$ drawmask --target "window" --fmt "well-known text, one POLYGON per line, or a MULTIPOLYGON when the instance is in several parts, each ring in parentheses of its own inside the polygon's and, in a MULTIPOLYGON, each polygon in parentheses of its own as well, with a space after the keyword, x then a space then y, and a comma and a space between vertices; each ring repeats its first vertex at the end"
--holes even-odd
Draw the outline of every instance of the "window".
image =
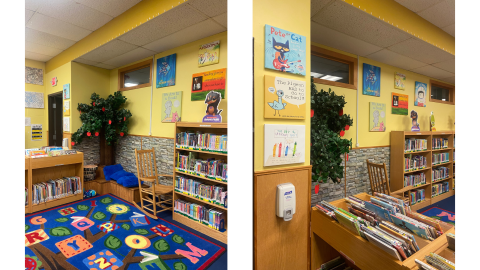
POLYGON ((316 83, 348 88, 357 90, 357 58, 352 57, 321 48, 312 45, 311 50, 311 76, 314 77, 314 82, 316 83))
POLYGON ((455 88, 454 86, 439 82, 438 81, 430 80, 430 100, 431 102, 435 102, 454 105, 455 103, 455 88))
POLYGON ((118 70, 118 87, 119 91, 123 91, 152 86, 151 85, 152 61, 148 59, 147 61, 141 62, 118 70))

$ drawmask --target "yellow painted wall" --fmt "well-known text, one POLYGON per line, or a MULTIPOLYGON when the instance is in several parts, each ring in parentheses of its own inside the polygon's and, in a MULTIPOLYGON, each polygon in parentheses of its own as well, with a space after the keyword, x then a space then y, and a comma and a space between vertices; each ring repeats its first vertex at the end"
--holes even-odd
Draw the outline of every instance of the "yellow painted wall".
MULTIPOLYGON (((59 92, 63 92, 63 85, 69 83, 71 84, 71 80, 72 76, 71 75, 72 68, 71 61, 45 74, 45 78, 46 82, 45 83, 45 109, 48 108, 48 95, 59 92), (52 86, 50 82, 53 77, 57 77, 57 86, 52 86)), ((46 109, 45 112, 45 120, 46 126, 45 124, 44 130, 48 131, 48 110, 46 109)), ((73 91, 72 85, 70 85, 71 96, 73 91)), ((70 127, 72 126, 72 122, 70 117, 70 127)))
MULTIPOLYGON (((176 79, 176 85, 162 88, 156 88, 156 75, 152 83, 154 83, 153 96, 152 127, 152 136, 166 137, 173 138, 175 134, 173 123, 161 123, 161 93, 183 91, 182 104, 182 122, 201 122, 204 115, 206 107, 203 101, 191 101, 191 90, 192 74, 214 70, 218 69, 227 68, 227 31, 169 50, 155 55, 155 59, 175 53, 177 54, 176 79), (212 42, 220 39, 220 59, 218 64, 202 67, 198 67, 198 53, 200 45, 212 42)), ((144 135, 148 136, 150 123, 150 111, 151 91, 151 87, 146 87, 122 92, 123 95, 127 97, 127 103, 126 108, 130 110, 132 114, 129 126, 129 133, 135 135, 144 135)), ((118 69, 110 70, 110 95, 118 90, 118 69)), ((224 110, 221 114, 223 123, 227 123, 227 109, 228 91, 226 91, 226 98, 221 101, 219 108, 224 110)), ((129 65, 150 59, 146 58, 129 65)), ((227 88, 229 83, 227 78, 227 88)))
POLYGON ((254 46, 254 129, 254 171, 259 171, 269 169, 275 169, 295 166, 310 165, 310 119, 298 120, 264 119, 264 75, 279 76, 291 79, 306 81, 306 115, 310 116, 310 48, 307 44, 306 53, 306 76, 294 75, 266 69, 264 68, 265 34, 265 24, 267 24, 292 32, 305 36, 308 45, 310 41, 310 0, 299 0, 294 2, 288 1, 262 0, 264 1, 253 1, 253 24, 254 46), (279 166, 264 167, 264 124, 303 124, 306 126, 305 131, 305 162, 296 164, 279 166), (279 15, 278 11, 287 11, 291 15, 287 16, 279 15))
MULTIPOLYGON (((31 124, 42 124, 44 131, 46 127, 46 116, 47 112, 46 107, 43 109, 29 108, 25 108, 25 117, 31 117, 31 124)), ((43 147, 46 143, 47 138, 44 133, 43 139, 40 141, 32 141, 31 136, 31 126, 25 127, 25 149, 43 147)), ((45 75, 44 76, 44 85, 40 85, 30 84, 25 83, 25 91, 34 92, 40 92, 45 94, 45 84, 49 82, 45 82, 45 75)), ((25 59, 25 66, 35 68, 42 69, 45 74, 45 64, 46 63, 25 59)), ((44 94, 44 99, 48 98, 44 94)))

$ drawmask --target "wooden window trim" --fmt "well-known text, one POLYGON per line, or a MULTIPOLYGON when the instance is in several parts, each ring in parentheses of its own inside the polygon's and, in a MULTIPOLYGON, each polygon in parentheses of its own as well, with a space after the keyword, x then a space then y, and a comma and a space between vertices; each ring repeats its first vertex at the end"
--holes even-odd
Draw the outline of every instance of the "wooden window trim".
POLYGON ((311 46, 311 54, 320 57, 339 62, 344 63, 349 65, 349 83, 344 83, 325 80, 317 78, 314 78, 314 83, 322 84, 351 89, 356 90, 359 88, 357 86, 358 82, 357 78, 358 74, 357 73, 358 69, 357 58, 352 57, 332 51, 312 45, 311 46))
POLYGON ((443 83, 438 81, 432 80, 430 80, 430 84, 429 88, 430 92, 429 97, 429 101, 432 102, 440 103, 444 104, 455 105, 455 86, 443 83), (451 101, 444 101, 432 98, 432 86, 436 86, 444 88, 449 90, 449 100, 451 101))
POLYGON ((145 87, 150 87, 152 82, 152 71, 153 65, 152 60, 147 60, 142 62, 135 64, 129 66, 118 70, 118 91, 125 91, 132 90, 145 87), (128 87, 121 87, 124 86, 124 74, 130 72, 141 69, 146 68, 144 67, 148 67, 150 68, 149 77, 149 83, 141 84, 136 86, 128 87))

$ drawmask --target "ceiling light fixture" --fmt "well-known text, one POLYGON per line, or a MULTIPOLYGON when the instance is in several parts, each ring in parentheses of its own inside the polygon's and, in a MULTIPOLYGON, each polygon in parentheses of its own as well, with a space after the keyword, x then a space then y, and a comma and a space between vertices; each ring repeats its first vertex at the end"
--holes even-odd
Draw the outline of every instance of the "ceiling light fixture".
POLYGON ((322 79, 332 81, 337 81, 342 79, 342 77, 327 75, 319 79, 322 79))

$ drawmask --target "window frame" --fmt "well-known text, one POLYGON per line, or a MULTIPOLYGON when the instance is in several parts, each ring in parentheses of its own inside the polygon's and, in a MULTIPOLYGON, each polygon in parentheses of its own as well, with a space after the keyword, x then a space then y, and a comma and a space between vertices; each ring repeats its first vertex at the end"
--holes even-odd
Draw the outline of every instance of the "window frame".
POLYGON ((152 85, 152 73, 153 63, 151 59, 149 60, 143 61, 139 63, 128 66, 124 68, 118 70, 118 91, 125 91, 132 90, 140 88, 149 87, 152 85), (129 87, 121 87, 124 86, 124 74, 130 72, 145 68, 147 67, 151 68, 150 69, 149 76, 149 82, 147 83, 129 87))
POLYGON ((349 66, 349 83, 344 83, 314 78, 314 83, 329 85, 339 87, 346 88, 354 90, 358 90, 358 67, 357 58, 352 57, 332 51, 312 45, 311 46, 311 53, 312 55, 343 63, 348 64, 349 66))
POLYGON ((429 90, 430 90, 429 101, 439 103, 451 105, 455 105, 455 86, 444 83, 430 79, 429 90), (435 86, 443 88, 449 90, 449 101, 444 101, 432 98, 432 86, 435 86))

